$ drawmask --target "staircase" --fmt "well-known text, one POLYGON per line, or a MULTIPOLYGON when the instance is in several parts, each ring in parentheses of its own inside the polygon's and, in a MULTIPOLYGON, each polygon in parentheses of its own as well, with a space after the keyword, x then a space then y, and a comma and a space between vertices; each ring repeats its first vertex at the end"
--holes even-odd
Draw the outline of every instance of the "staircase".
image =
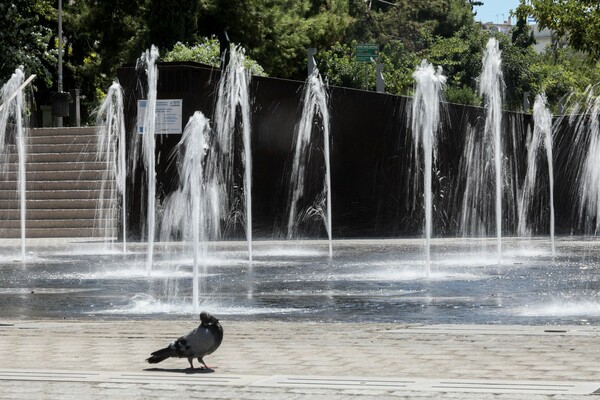
MULTIPOLYGON (((105 233, 99 227, 108 224, 110 236, 115 236, 117 223, 115 219, 96 221, 97 207, 100 203, 100 192, 105 165, 97 160, 96 129, 91 128, 43 128, 30 130, 27 148, 26 179, 26 238, 72 237, 104 237, 105 233)), ((15 145, 11 145, 7 173, 0 176, 0 238, 17 238, 21 236, 18 185, 18 158, 15 145)), ((103 199, 101 206, 105 210, 114 199, 103 199)), ((108 197, 108 190, 115 182, 106 182, 105 187, 105 197, 108 197)))

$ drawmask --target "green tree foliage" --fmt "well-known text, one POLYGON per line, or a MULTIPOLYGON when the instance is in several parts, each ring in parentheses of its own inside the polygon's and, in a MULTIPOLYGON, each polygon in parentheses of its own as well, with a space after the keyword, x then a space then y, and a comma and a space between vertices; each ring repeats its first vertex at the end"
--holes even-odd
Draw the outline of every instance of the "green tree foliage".
POLYGON ((533 82, 534 86, 532 90, 536 93, 544 92, 547 94, 549 102, 554 105, 555 110, 564 98, 571 94, 577 96, 581 95, 589 85, 594 85, 600 82, 600 61, 596 61, 592 59, 587 54, 568 48, 550 49, 540 55, 537 62, 532 65, 532 70, 535 75, 540 76, 538 80, 533 82))
POLYGON ((148 35, 146 45, 148 47, 152 44, 156 45, 159 49, 170 49, 176 43, 181 41, 190 42, 195 42, 197 39, 198 21, 201 8, 200 0, 152 0, 148 2, 146 15, 148 31, 148 35))
POLYGON ((528 15, 533 17, 541 29, 548 28, 554 32, 560 38, 566 38, 573 48, 587 53, 596 58, 600 57, 600 3, 596 0, 522 0, 516 11, 517 15, 525 19, 528 15))
POLYGON ((301 78, 305 76, 306 54, 306 47, 324 48, 343 38, 345 29, 351 21, 346 0, 241 0, 233 2, 229 0, 202 0, 199 29, 203 36, 217 35, 226 30, 231 41, 242 45, 246 50, 247 54, 257 61, 269 75, 291 78, 301 78))
MULTIPOLYGON (((170 62, 183 61, 187 62, 191 61, 208 65, 215 67, 220 67, 221 62, 220 55, 220 43, 216 37, 205 38, 193 45, 186 45, 180 42, 176 43, 171 50, 161 57, 161 61, 170 62)), ((244 67, 254 75, 259 76, 266 76, 264 70, 257 62, 246 56, 245 58, 244 67)))
POLYGON ((25 70, 26 74, 37 74, 36 86, 50 88, 53 83, 52 72, 56 63, 56 53, 53 49, 53 32, 52 27, 56 25, 57 14, 53 6, 54 1, 46 0, 15 0, 8 2, 0 2, 0 52, 0 83, 4 82, 10 78, 15 69, 22 65, 25 70))
POLYGON ((489 35, 479 27, 471 24, 460 29, 451 37, 438 39, 424 52, 423 56, 436 65, 442 66, 444 73, 448 78, 447 85, 447 100, 451 102, 465 103, 473 105, 479 105, 480 101, 476 90, 478 77, 482 67, 482 57, 489 35))
MULTIPOLYGON (((510 35, 489 32, 474 20, 474 8, 483 2, 475 0, 394 0, 390 1, 338 0, 72 0, 63 2, 65 47, 64 80, 66 89, 77 87, 82 90, 88 109, 92 109, 116 75, 117 66, 134 62, 152 43, 158 46, 163 60, 198 61, 215 66, 219 65, 219 38, 226 30, 232 43, 237 43, 244 47, 253 73, 304 80, 306 73, 306 48, 317 47, 317 64, 322 74, 331 84, 360 88, 365 88, 365 64, 354 61, 355 44, 372 43, 379 45, 387 93, 409 95, 413 89, 412 73, 423 58, 441 67, 448 78, 446 97, 449 101, 480 105, 476 90, 485 45, 491 34, 498 35, 503 53, 503 66, 508 108, 520 108, 524 92, 536 93, 546 91, 550 99, 556 101, 570 91, 580 91, 600 78, 596 60, 600 51, 600 7, 595 0, 524 0, 515 13, 520 18, 510 35), (532 14, 541 26, 550 28, 570 43, 573 48, 553 47, 546 54, 537 55, 532 48, 533 38, 524 18, 532 14)), ((56 0, 12 0, 0 3, 0 80, 7 79, 19 64, 40 76, 37 86, 49 92, 55 83, 57 46, 56 33, 56 0)), ((369 90, 375 87, 375 67, 369 64, 369 90)))

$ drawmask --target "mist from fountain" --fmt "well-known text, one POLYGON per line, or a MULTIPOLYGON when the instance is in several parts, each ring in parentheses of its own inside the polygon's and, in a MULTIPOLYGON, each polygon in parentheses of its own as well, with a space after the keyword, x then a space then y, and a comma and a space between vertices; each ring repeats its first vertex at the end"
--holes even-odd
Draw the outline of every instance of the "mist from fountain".
POLYGON ((110 87, 104 100, 97 112, 96 123, 97 129, 96 133, 98 149, 97 161, 104 163, 100 193, 96 214, 96 220, 99 225, 104 239, 112 242, 115 235, 113 221, 118 220, 119 201, 118 199, 120 194, 121 228, 123 237, 122 244, 123 253, 127 251, 126 208, 126 183, 127 169, 125 152, 126 148, 126 136, 123 109, 123 90, 118 82, 114 82, 110 87), (105 199, 108 200, 108 206, 104 205, 105 199))
POLYGON ((538 94, 535 99, 533 111, 534 127, 532 135, 527 147, 527 170, 525 180, 520 194, 519 205, 519 211, 518 232, 520 236, 529 236, 531 233, 528 224, 532 207, 532 202, 535 197, 535 193, 538 189, 538 167, 539 153, 543 146, 546 150, 545 154, 548 166, 549 190, 549 199, 550 219, 549 223, 551 242, 552 254, 555 255, 554 230, 555 219, 554 212, 554 190, 553 161, 552 150, 553 146, 552 133, 552 115, 550 111, 547 107, 547 102, 545 94, 538 94))
POLYGON ((231 45, 229 62, 222 75, 219 84, 217 101, 214 118, 216 135, 215 148, 208 163, 209 167, 215 169, 208 172, 212 176, 222 176, 213 182, 215 192, 221 200, 213 203, 216 207, 213 211, 229 224, 237 220, 236 211, 238 191, 234 183, 234 162, 236 138, 236 127, 241 128, 243 150, 240 156, 243 167, 243 199, 245 214, 245 228, 248 251, 248 259, 252 263, 252 168, 251 145, 251 128, 249 86, 251 78, 250 71, 244 67, 245 56, 244 49, 238 46, 231 45))
MULTIPOLYGON (((424 176, 424 189, 423 193, 425 212, 425 238, 426 276, 430 277, 431 267, 431 257, 432 215, 432 176, 437 150, 437 133, 440 125, 442 92, 446 79, 442 72, 441 66, 436 69, 424 59, 413 74, 416 82, 411 114, 412 121, 411 125, 414 142, 414 149, 416 169, 418 171, 420 166, 419 147, 422 149, 424 158, 423 172, 424 176)), ((417 176, 415 182, 420 181, 417 176)))
POLYGON ((329 130, 330 124, 326 86, 323 82, 318 70, 316 68, 307 80, 303 90, 302 113, 300 120, 296 127, 294 153, 290 190, 290 209, 288 218, 287 235, 291 239, 296 232, 299 221, 298 215, 319 215, 324 220, 329 242, 329 257, 333 256, 332 235, 331 175, 330 168, 329 130), (314 144, 311 138, 314 127, 317 123, 316 119, 320 121, 319 127, 323 133, 323 152, 325 164, 325 169, 323 191, 306 211, 299 213, 299 203, 305 194, 306 186, 306 168, 309 161, 311 148, 314 144), (324 199, 326 205, 322 204, 324 199), (326 212, 322 211, 326 208, 326 212))
POLYGON ((144 52, 140 58, 137 66, 145 68, 147 79, 147 98, 144 119, 144 129, 142 141, 142 150, 147 182, 147 247, 146 270, 149 276, 152 269, 155 233, 156 183, 155 152, 156 145, 155 140, 155 116, 157 93, 158 67, 155 65, 160 53, 157 48, 153 44, 150 49, 144 52))
POLYGON ((26 259, 26 167, 27 151, 26 147, 27 139, 27 130, 24 125, 23 115, 25 111, 24 106, 24 96, 23 92, 24 76, 24 72, 22 68, 17 68, 9 80, 5 83, 0 91, 0 173, 7 173, 1 170, 8 165, 9 158, 7 145, 12 141, 9 137, 8 125, 9 121, 13 123, 15 132, 13 134, 18 156, 17 190, 19 194, 20 224, 21 244, 21 260, 23 263, 26 259))

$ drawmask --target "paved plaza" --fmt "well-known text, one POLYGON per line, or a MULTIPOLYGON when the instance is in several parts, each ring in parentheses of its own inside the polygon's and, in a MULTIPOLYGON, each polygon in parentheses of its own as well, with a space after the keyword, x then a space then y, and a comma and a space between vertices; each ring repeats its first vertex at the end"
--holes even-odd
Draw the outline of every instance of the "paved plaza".
POLYGON ((226 334, 222 346, 204 361, 214 367, 214 372, 189 371, 186 359, 169 359, 158 365, 148 365, 144 360, 153 351, 196 326, 196 321, 143 320, 111 321, 57 320, 2 320, 0 327, 0 391, 3 399, 142 399, 146 398, 267 399, 379 399, 383 398, 524 399, 558 399, 594 397, 600 393, 600 328, 585 326, 426 325, 296 322, 260 320, 254 321, 221 320, 226 334))

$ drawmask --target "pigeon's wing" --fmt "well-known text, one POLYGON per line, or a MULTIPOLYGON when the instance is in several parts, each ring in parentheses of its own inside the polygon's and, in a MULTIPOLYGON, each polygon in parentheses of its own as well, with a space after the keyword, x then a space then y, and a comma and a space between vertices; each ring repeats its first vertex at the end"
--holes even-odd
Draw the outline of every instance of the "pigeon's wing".
POLYGON ((213 344, 208 350, 206 354, 207 355, 212 354, 220 345, 223 339, 223 329, 220 324, 216 323, 218 324, 213 324, 208 327, 214 339, 213 344))

